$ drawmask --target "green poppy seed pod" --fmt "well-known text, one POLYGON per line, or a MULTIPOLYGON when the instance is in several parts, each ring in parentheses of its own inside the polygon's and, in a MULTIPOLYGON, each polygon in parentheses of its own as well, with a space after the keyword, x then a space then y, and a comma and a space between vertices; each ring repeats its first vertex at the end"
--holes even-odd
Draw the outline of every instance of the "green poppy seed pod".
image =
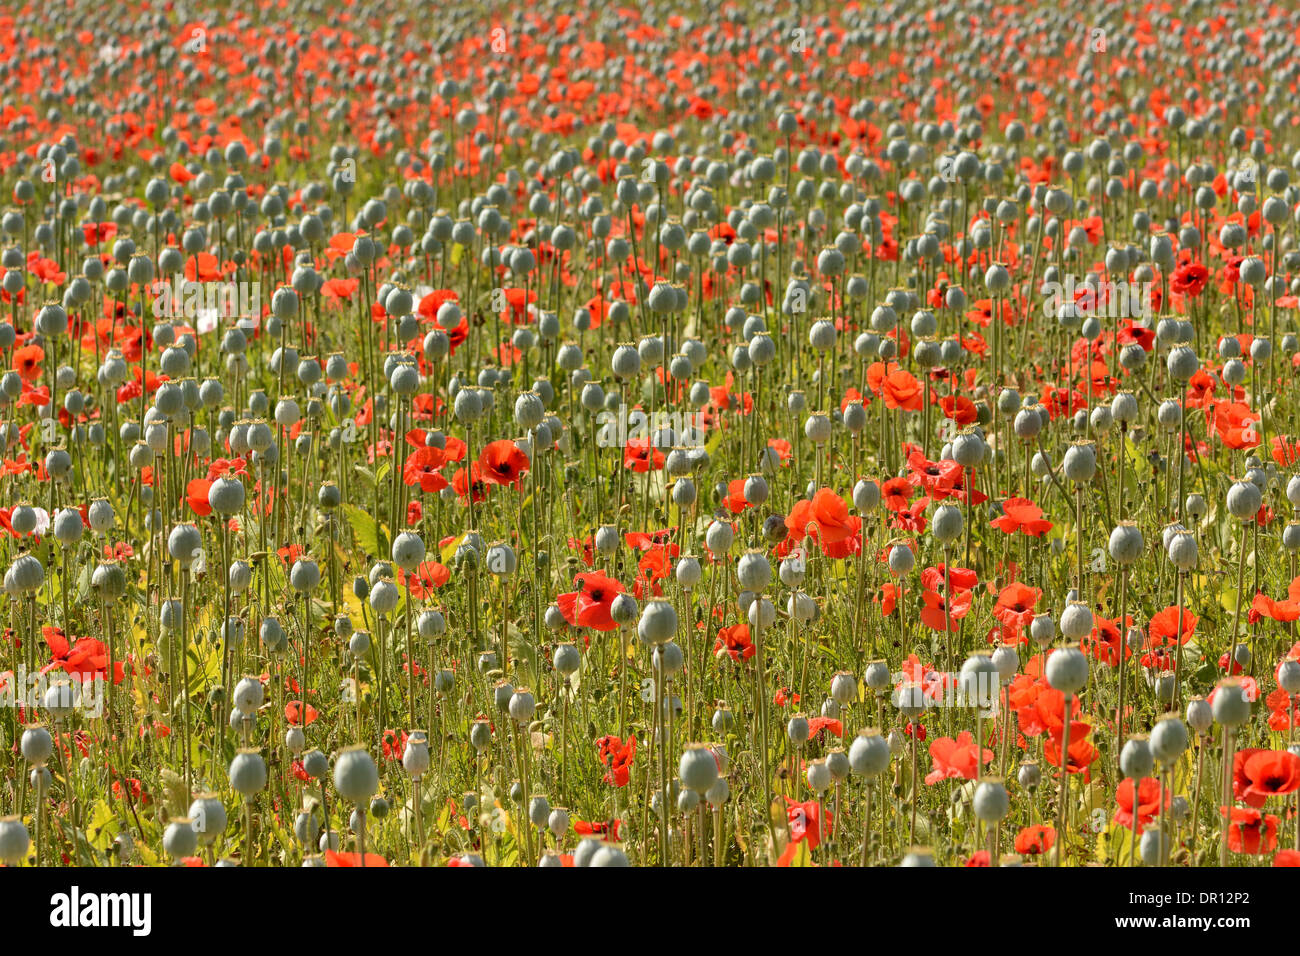
POLYGON ((124 570, 117 561, 105 561, 97 565, 91 575, 91 586, 105 602, 115 601, 125 593, 126 585, 126 578, 124 570))
POLYGON ((377 792, 379 785, 378 771, 374 761, 364 746, 356 745, 342 749, 336 757, 333 778, 335 787, 341 797, 350 804, 361 807, 377 792))
POLYGON ((442 636, 446 630, 446 622, 443 614, 438 609, 429 609, 421 613, 417 619, 417 630, 422 639, 430 641, 442 636))
POLYGON ((756 549, 747 550, 740 558, 737 567, 737 576, 742 588, 759 594, 770 584, 772 575, 771 566, 764 551, 756 549))
POLYGON ((252 576, 251 566, 247 562, 240 560, 236 560, 231 563, 228 573, 228 580, 232 593, 241 594, 246 591, 251 584, 252 576))
POLYGON ((251 801, 267 784, 267 770, 265 762, 257 750, 241 748, 237 752, 228 769, 228 776, 232 789, 251 801))
POLYGON ((902 576, 911 572, 916 562, 911 548, 906 544, 896 544, 890 548, 888 559, 890 573, 896 577, 902 576))
POLYGON ((1136 781, 1151 776, 1154 766, 1154 756, 1151 749, 1148 736, 1144 734, 1135 734, 1126 741, 1121 751, 1120 758, 1120 767, 1123 775, 1136 781))
POLYGON ((1095 445, 1091 440, 1079 439, 1074 442, 1066 452, 1063 461, 1063 473, 1068 480, 1077 484, 1084 484, 1093 480, 1097 468, 1095 445))
POLYGON ((964 520, 961 510, 953 505, 944 503, 937 506, 933 514, 930 530, 936 541, 945 546, 960 538, 964 529, 964 520))
POLYGON ((1177 570, 1185 572, 1194 569, 1198 562, 1198 546, 1194 535, 1185 529, 1175 528, 1169 536, 1168 544, 1166 549, 1168 558, 1177 570))
POLYGON ((831 439, 833 430, 830 417, 822 412, 814 412, 808 416, 804 424, 805 437, 816 444, 823 444, 831 439))
POLYGON ((878 776, 888 768, 891 755, 889 744, 876 728, 860 728, 849 750, 848 755, 850 767, 855 775, 873 778, 878 776))
POLYGON ((858 685, 855 677, 850 671, 840 671, 833 675, 830 684, 830 697, 841 705, 850 703, 858 697, 858 685))
POLYGON ((313 558, 303 557, 295 561, 290 570, 289 580, 292 588, 302 594, 309 594, 319 586, 321 579, 321 572, 318 564, 313 558))
POLYGON ((0 862, 10 866, 15 866, 21 863, 27 852, 30 845, 30 835, 22 819, 17 816, 7 816, 0 819, 0 862))
POLYGON ((1158 825, 1146 828, 1142 833, 1139 842, 1139 850, 1141 859, 1144 865, 1153 866, 1159 865, 1166 857, 1172 844, 1171 840, 1158 825))
POLYGON ((202 536, 195 524, 177 524, 169 535, 167 545, 170 556, 179 563, 183 570, 188 570, 196 558, 196 552, 201 552, 202 546, 202 536))
POLYGON ((425 731, 419 730, 412 730, 409 735, 402 759, 404 769, 413 777, 418 779, 428 771, 431 761, 427 735, 425 731))
POLYGON ((806 777, 810 789, 816 794, 821 794, 829 788, 834 781, 829 767, 825 758, 820 758, 809 763, 807 768, 806 777))
POLYGON ((875 660, 867 663, 864 674, 864 683, 874 694, 887 688, 891 685, 892 674, 887 662, 883 660, 875 660))
POLYGON ((748 601, 744 609, 746 618, 751 628, 757 628, 761 630, 766 630, 774 626, 776 619, 776 610, 772 602, 767 597, 748 601))
POLYGON ((349 636, 349 652, 355 660, 359 660, 365 656, 370 650, 372 642, 369 633, 364 631, 356 631, 349 636))
POLYGON ((408 531, 404 531, 398 534, 393 541, 391 549, 391 557, 394 563, 407 572, 414 572, 425 559, 426 549, 423 541, 420 536, 408 531))
POLYGON ((1277 685, 1289 695, 1300 694, 1300 661, 1293 659, 1287 659, 1282 661, 1277 670, 1277 685))
POLYGON ((396 607, 400 598, 399 590, 391 580, 384 579, 376 582, 370 589, 368 601, 373 611, 381 615, 386 615, 392 612, 396 607))
POLYGON ((40 561, 32 555, 24 553, 18 556, 5 574, 4 589, 7 594, 14 595, 36 591, 43 585, 45 578, 44 568, 40 561))
POLYGON ((714 520, 707 528, 705 538, 706 547, 715 556, 726 553, 731 547, 734 541, 735 533, 730 523, 714 520))
MULTIPOLYGON (((228 822, 225 807, 218 794, 208 792, 198 794, 189 807, 188 816, 199 843, 204 846, 211 846, 225 830, 228 822)), ((186 856, 191 854, 180 854, 186 856)))
POLYGON ((1253 518, 1259 512, 1262 502, 1262 495, 1260 489, 1253 481, 1243 480, 1236 480, 1229 489, 1227 497, 1227 506, 1230 513, 1236 518, 1243 521, 1253 518))
POLYGON ((959 433, 952 441, 952 458, 965 468, 973 468, 979 466, 984 459, 987 450, 984 440, 976 433, 972 431, 959 433))
POLYGON ((1189 726, 1198 734, 1205 734, 1210 728, 1214 719, 1212 706, 1204 696, 1196 695, 1189 699, 1186 714, 1186 719, 1189 726))
POLYGON ((163 851, 174 860, 193 855, 197 847, 198 839, 190 818, 174 818, 166 827, 163 834, 163 851))
POLYGON ((1138 415, 1138 406, 1136 398, 1132 392, 1120 390, 1113 398, 1111 404, 1111 413, 1114 420, 1124 426, 1135 420, 1138 415))
POLYGON ((1041 769, 1035 760, 1030 759, 1022 762, 1018 769, 1017 780, 1021 787, 1031 792, 1037 788, 1041 782, 1041 769))
POLYGON ((1170 350, 1167 360, 1167 371, 1172 379, 1179 382, 1188 382, 1199 369, 1200 365, 1199 360, 1193 348, 1185 344, 1175 346, 1170 350))
POLYGON ((604 841, 597 837, 589 836, 579 841, 574 853, 574 867, 591 867, 591 861, 599 850, 604 846, 604 841))
MULTIPOLYGON (((1054 689, 1067 694, 1073 694, 1087 683, 1089 667, 1087 658, 1076 645, 1060 646, 1048 656, 1046 672, 1049 685, 1054 689)), ((1080 638, 1070 638, 1067 634, 1067 639, 1076 640, 1080 638)))
POLYGON ((865 514, 875 509, 880 504, 880 486, 874 479, 862 479, 857 482, 853 489, 853 500, 854 506, 860 513, 865 514))
POLYGON ((641 613, 637 628, 638 635, 642 641, 652 646, 663 645, 675 635, 678 624, 676 611, 670 602, 662 600, 652 600, 647 602, 641 613))
POLYGON ((1043 426, 1043 422, 1038 412, 1038 404, 1032 404, 1024 407, 1017 413, 1013 422, 1013 428, 1017 436, 1024 440, 1031 440, 1037 437, 1043 426))
POLYGON ((515 689, 510 697, 508 705, 508 711, 512 719, 521 724, 525 724, 532 720, 536 710, 536 703, 533 695, 528 688, 521 687, 515 689))
POLYGON ((964 705, 983 709, 991 709, 995 704, 999 693, 998 684, 1000 677, 990 651, 981 648, 964 661, 958 676, 959 699, 964 705))
POLYGON ((795 715, 787 722, 787 737, 791 743, 797 747, 801 746, 807 742, 809 736, 810 726, 807 717, 803 715, 795 715))
POLYGON ((1198 493, 1192 493, 1187 496, 1185 503, 1185 509, 1189 518, 1194 522, 1200 521, 1205 515, 1207 511, 1207 505, 1203 496, 1198 493))
POLYGON ((605 867, 630 867, 630 862, 619 844, 602 843, 592 856, 589 865, 594 868, 605 867))
POLYGON ((52 523, 52 530, 57 541, 66 548, 76 544, 81 539, 84 529, 84 525, 79 510, 67 508, 57 512, 52 523))
POLYGON ((541 828, 547 825, 551 812, 549 801, 544 795, 535 795, 530 798, 528 809, 528 817, 530 822, 534 827, 541 828))
POLYGON ((999 678, 1003 683, 1010 682, 1019 669, 1020 663, 1018 652, 1014 644, 1000 644, 993 650, 992 661, 999 674, 999 678))
POLYGON ((723 704, 719 704, 711 718, 711 728, 720 736, 724 736, 731 732, 734 728, 734 715, 731 709, 723 704))
POLYGON ((1157 720, 1150 734, 1150 748, 1153 755, 1163 766, 1168 766, 1178 759, 1187 748, 1189 740, 1187 728, 1181 718, 1176 715, 1167 715, 1157 720))
POLYGON ((235 478, 229 477, 219 477, 213 481, 208 493, 208 502, 210 507, 219 514, 232 515, 242 511, 245 499, 245 489, 242 482, 235 478))
POLYGON ((567 678, 578 671, 581 663, 581 654, 572 642, 557 645, 553 658, 556 671, 567 678))
POLYGON ((305 747, 305 734, 301 726, 295 725, 290 727, 286 730, 284 739, 286 749, 292 754, 296 756, 300 754, 305 747))
POLYGON ((675 567, 675 576, 678 584, 685 589, 694 588, 702 578, 702 569, 698 559, 690 554, 680 557, 675 567))
POLYGON ((904 717, 911 719, 917 717, 925 710, 926 702, 923 686, 919 682, 908 681, 895 688, 892 697, 894 705, 904 717))
POLYGON ((1137 562, 1141 557, 1144 547, 1143 535, 1134 521, 1124 521, 1112 530, 1108 543, 1108 550, 1111 558, 1121 565, 1130 566, 1137 562))
POLYGON ((826 764, 833 781, 837 784, 845 782, 851 773, 851 766, 848 755, 842 747, 834 747, 826 753, 826 764))
POLYGON ((976 818, 985 823, 996 823, 1006 816, 1010 808, 1010 800, 1009 795, 1001 778, 989 777, 981 780, 976 786, 973 797, 973 807, 976 818))
POLYGON ((568 831, 570 826, 570 818, 567 808, 557 807, 550 810, 545 825, 558 842, 568 831))
POLYGON ((1300 522, 1293 521, 1283 528, 1282 537, 1282 542, 1285 549, 1292 554, 1300 553, 1300 522))
POLYGON ((1250 719, 1251 702, 1241 681, 1236 678, 1226 678, 1217 685, 1211 701, 1214 721, 1227 728, 1234 729, 1250 719))
POLYGON ((621 627, 626 627, 637 621, 639 613, 639 609, 635 599, 629 594, 621 593, 614 598, 610 608, 610 615, 612 620, 621 627))
POLYGON ((717 761, 712 751, 705 744, 688 744, 679 761, 679 776, 683 787, 699 794, 706 794, 719 778, 717 761))
POLYGON ((323 752, 318 749, 314 749, 304 754, 302 762, 304 771, 314 779, 322 779, 328 771, 328 759, 323 752))
POLYGON ((234 692, 234 705, 243 716, 250 716, 258 710, 264 702, 264 686, 258 678, 250 675, 243 678, 237 683, 234 692))
POLYGON ((1079 641, 1090 634, 1094 625, 1094 618, 1091 610, 1086 603, 1079 601, 1070 601, 1062 613, 1060 624, 1060 631, 1065 640, 1069 642, 1079 641))
POLYGON ((937 866, 932 852, 929 848, 916 847, 909 851, 898 866, 903 867, 924 868, 937 866))
POLYGON ((37 766, 43 766, 53 753, 53 740, 48 730, 43 725, 31 725, 24 730, 20 742, 20 750, 24 758, 30 763, 37 766))
POLYGON ((470 741, 475 750, 482 754, 491 744, 491 723, 483 718, 472 722, 470 729, 470 741))
POLYGON ((707 803, 716 810, 725 804, 729 798, 730 794, 729 784, 726 778, 719 776, 704 795, 707 803))

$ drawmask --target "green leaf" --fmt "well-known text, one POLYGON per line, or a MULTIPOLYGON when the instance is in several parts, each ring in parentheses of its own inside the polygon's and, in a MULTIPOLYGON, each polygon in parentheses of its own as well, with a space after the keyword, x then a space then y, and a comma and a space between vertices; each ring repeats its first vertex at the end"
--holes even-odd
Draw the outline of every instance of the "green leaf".
POLYGON ((382 553, 379 541, 379 534, 381 526, 377 519, 353 505, 343 505, 342 509, 351 527, 358 544, 371 556, 378 556, 382 553))

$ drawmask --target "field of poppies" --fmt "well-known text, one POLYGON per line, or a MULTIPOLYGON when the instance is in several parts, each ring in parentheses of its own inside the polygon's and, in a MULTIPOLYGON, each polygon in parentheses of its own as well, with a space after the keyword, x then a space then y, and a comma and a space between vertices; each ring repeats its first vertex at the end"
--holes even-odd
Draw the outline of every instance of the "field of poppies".
POLYGON ((1300 428, 1300 181, 1300 11, 1287 4, 846 3, 514 4, 236 0, 208 13, 189 4, 58 2, 0 14, 0 623, 0 863, 22 866, 1299 866, 1300 428))

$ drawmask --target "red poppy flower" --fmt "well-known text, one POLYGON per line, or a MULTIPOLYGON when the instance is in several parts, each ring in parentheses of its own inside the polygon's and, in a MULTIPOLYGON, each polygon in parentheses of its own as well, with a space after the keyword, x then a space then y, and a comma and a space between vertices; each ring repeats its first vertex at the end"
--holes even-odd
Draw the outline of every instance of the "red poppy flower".
POLYGON ((1220 813, 1229 814, 1228 839, 1229 849, 1237 853, 1260 855, 1272 852, 1276 847, 1279 818, 1273 814, 1263 815, 1256 809, 1251 809, 1220 807, 1220 813))
POLYGON ((1003 625, 1023 627, 1028 625, 1034 616, 1037 602, 1042 593, 1040 589, 1030 587, 1020 582, 1013 581, 1002 589, 995 604, 994 615, 1003 625))
POLYGON ((408 457, 403 469, 403 480, 406 485, 411 486, 418 484, 425 494, 435 494, 448 485, 447 479, 438 472, 447 460, 445 450, 434 447, 424 446, 413 451, 408 457))
POLYGON ((603 778, 604 782, 619 788, 626 786, 630 779, 630 770, 637 748, 637 742, 635 736, 629 736, 626 742, 617 736, 607 735, 596 740, 600 760, 608 769, 603 778))
MULTIPOLYGON (((934 769, 925 777, 925 784, 932 785, 946 779, 953 778, 969 780, 975 779, 981 771, 972 734, 968 731, 963 731, 954 739, 946 737, 938 738, 930 744, 929 751, 934 769)), ((992 761, 994 755, 992 750, 982 748, 983 764, 992 761)))
POLYGON ((510 439, 503 439, 489 443, 484 447, 479 460, 482 467, 483 480, 488 483, 519 488, 522 482, 522 477, 529 471, 529 457, 510 439))
POLYGON ((756 649, 751 640, 748 624, 743 622, 732 626, 720 628, 715 641, 714 650, 715 656, 729 655, 733 661, 748 660, 756 653, 756 649))
POLYGON ((855 553, 861 548, 861 518, 849 515, 847 503, 830 489, 824 488, 817 491, 812 500, 805 499, 796 503, 785 523, 789 533, 787 541, 796 546, 809 532, 818 543, 826 557, 843 558, 855 553))
POLYGON ((1025 827, 1018 832, 1014 841, 1014 846, 1017 853, 1024 855, 1039 855, 1048 852, 1054 844, 1056 835, 1054 827, 1040 824, 1025 827))
POLYGON ((1148 639, 1146 647, 1150 649, 1167 645, 1185 645, 1194 633, 1197 617, 1185 607, 1182 610, 1181 621, 1178 606, 1170 606, 1152 616, 1149 623, 1148 639))
MULTIPOLYGON (((1162 788, 1159 781, 1152 777, 1143 777, 1139 783, 1137 790, 1137 809, 1139 828, 1150 824, 1161 808, 1162 788)), ((1115 796, 1117 807, 1111 821, 1119 826, 1127 828, 1132 827, 1134 811, 1134 790, 1132 778, 1125 778, 1117 788, 1115 796)), ((1166 810, 1171 806, 1172 794, 1166 787, 1163 793, 1163 803, 1166 810)))
POLYGON ((1256 809, 1263 807, 1268 797, 1290 794, 1300 787, 1300 758, 1285 750, 1271 750, 1255 748, 1244 748, 1234 754, 1233 779, 1234 794, 1237 799, 1256 809))
POLYGON ((1039 537, 1052 529, 1053 524, 1042 517, 1044 511, 1030 499, 1016 497, 1007 499, 1002 503, 1003 514, 991 521, 991 525, 1008 534, 1019 531, 1032 537, 1039 537))
MULTIPOLYGON (((291 726, 300 726, 302 718, 301 714, 303 706, 301 701, 295 700, 289 702, 285 707, 284 711, 286 719, 291 726)), ((309 726, 317 719, 318 713, 316 709, 308 703, 305 707, 305 725, 309 726)))
POLYGON ((556 602, 565 620, 572 626, 588 627, 603 632, 615 630, 617 626, 609 613, 615 597, 625 590, 622 584, 598 572, 584 572, 575 576, 575 583, 580 587, 578 591, 558 595, 556 602))
POLYGON ((361 853, 326 850, 326 867, 388 867, 389 863, 382 855, 371 853, 365 853, 363 859, 361 853))

